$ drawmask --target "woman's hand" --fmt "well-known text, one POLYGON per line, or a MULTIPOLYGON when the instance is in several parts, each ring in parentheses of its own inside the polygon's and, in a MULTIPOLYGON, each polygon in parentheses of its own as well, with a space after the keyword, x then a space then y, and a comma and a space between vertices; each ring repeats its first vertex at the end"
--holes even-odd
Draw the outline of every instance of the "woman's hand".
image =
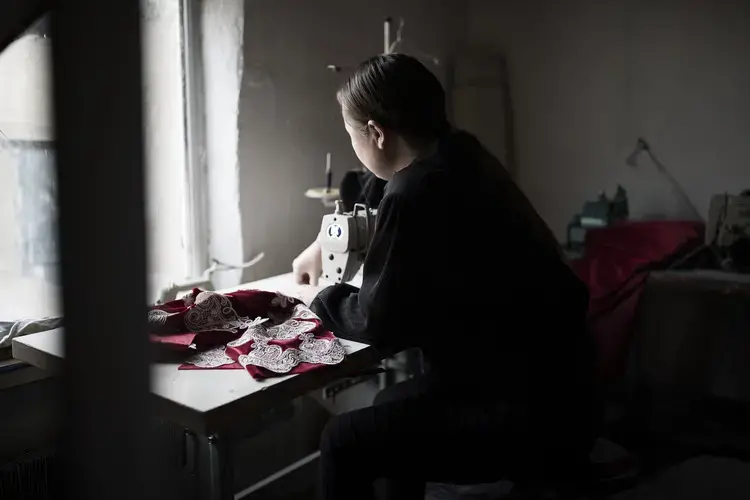
POLYGON ((322 251, 317 239, 295 259, 292 264, 294 277, 297 284, 311 285, 317 287, 319 278, 322 273, 322 251))

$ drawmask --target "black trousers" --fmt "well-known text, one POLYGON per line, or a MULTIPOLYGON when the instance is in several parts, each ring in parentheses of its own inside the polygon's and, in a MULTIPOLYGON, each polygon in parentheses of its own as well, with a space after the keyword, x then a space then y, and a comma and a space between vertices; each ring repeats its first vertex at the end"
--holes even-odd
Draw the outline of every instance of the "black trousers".
POLYGON ((562 433, 543 427, 539 418, 531 418, 524 406, 466 396, 455 390, 439 390, 427 375, 389 387, 378 394, 373 406, 331 418, 321 438, 322 496, 324 500, 374 500, 376 482, 382 484, 384 497, 390 500, 424 500, 426 482, 457 484, 481 484, 507 479, 517 482, 530 482, 566 474, 568 469, 586 461, 594 439, 585 428, 562 433))

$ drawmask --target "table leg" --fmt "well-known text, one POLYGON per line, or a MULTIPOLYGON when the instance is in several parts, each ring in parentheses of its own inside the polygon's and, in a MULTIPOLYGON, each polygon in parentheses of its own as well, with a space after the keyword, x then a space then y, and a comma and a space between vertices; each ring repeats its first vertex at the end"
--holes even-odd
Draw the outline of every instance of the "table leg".
POLYGON ((197 437, 198 451, 198 488, 200 500, 234 500, 233 464, 231 458, 229 443, 216 435, 197 437))

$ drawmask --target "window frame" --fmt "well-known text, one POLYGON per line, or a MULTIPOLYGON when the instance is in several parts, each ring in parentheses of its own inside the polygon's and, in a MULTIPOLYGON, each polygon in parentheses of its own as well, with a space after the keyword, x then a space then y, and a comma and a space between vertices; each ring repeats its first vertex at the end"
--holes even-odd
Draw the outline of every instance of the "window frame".
POLYGON ((209 266, 208 193, 208 178, 206 144, 205 91, 204 87, 201 21, 201 0, 179 0, 181 16, 181 40, 184 106, 186 167, 185 184, 185 226, 187 261, 187 276, 194 277, 201 276, 209 266))
MULTIPOLYGON (((201 20, 203 0, 176 0, 178 5, 179 27, 180 72, 183 98, 181 103, 184 128, 181 140, 184 154, 182 197, 184 214, 182 221, 183 244, 185 265, 182 277, 189 278, 201 276, 210 265, 208 217, 208 179, 206 145, 205 93, 204 88, 201 20)), ((51 3, 40 0, 24 4, 8 3, 9 13, 18 18, 15 23, 9 21, 13 16, 3 16, 6 21, 0 23, 0 28, 6 28, 5 32, 0 31, 0 40, 8 40, 7 44, 0 46, 0 52, 6 49, 21 36, 25 34, 42 20, 49 19, 52 14, 51 3)), ((0 136, 10 146, 18 140, 0 136)), ((165 282, 157 284, 157 288, 170 285, 165 282)), ((49 142, 55 143, 54 137, 49 142)))

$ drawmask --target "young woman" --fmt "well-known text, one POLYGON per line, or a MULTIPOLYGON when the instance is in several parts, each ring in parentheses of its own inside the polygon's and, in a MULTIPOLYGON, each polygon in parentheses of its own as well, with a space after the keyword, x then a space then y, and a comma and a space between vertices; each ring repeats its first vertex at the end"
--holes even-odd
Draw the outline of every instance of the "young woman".
MULTIPOLYGON (((593 388, 593 354, 585 329, 588 292, 561 258, 555 237, 502 167, 472 135, 451 129, 446 116, 444 91, 435 76, 413 57, 395 54, 375 57, 361 64, 338 93, 344 124, 356 155, 369 171, 388 184, 372 182, 369 189, 382 189, 374 236, 364 264, 362 288, 341 284, 324 289, 312 301, 312 308, 338 337, 371 343, 391 353, 407 347, 420 347, 429 367, 425 375, 382 391, 373 406, 332 418, 321 441, 323 495, 325 499, 362 500, 373 498, 374 481, 385 478, 390 499, 424 499, 425 482, 480 483, 508 479, 519 481, 549 480, 570 475, 577 466, 586 463, 594 436, 593 388)), ((304 274, 304 255, 297 261, 298 276, 304 274)))

